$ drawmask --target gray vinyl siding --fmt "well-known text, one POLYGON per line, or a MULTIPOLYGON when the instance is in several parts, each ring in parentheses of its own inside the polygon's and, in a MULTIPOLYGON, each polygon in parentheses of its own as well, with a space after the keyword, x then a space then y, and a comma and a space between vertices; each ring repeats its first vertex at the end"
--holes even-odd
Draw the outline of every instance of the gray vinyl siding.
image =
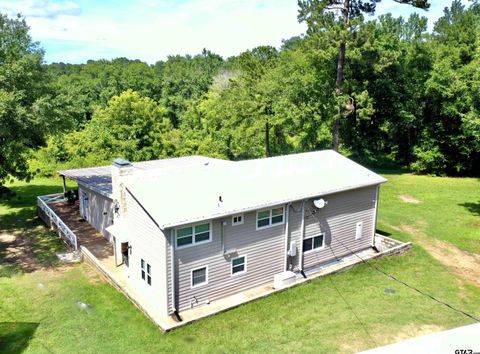
POLYGON ((79 184, 79 196, 81 191, 85 192, 88 196, 89 202, 88 204, 89 216, 87 221, 98 231, 104 235, 107 239, 109 237, 109 233, 105 229, 109 226, 113 224, 113 212, 112 201, 111 199, 89 189, 84 186, 79 184))
MULTIPOLYGON (((212 238, 211 242, 179 249, 175 249, 175 295, 178 311, 190 309, 192 301, 194 306, 199 306, 211 301, 272 282, 274 275, 284 271, 285 243, 285 223, 261 230, 256 230, 256 212, 244 213, 244 224, 233 226, 231 216, 220 219, 212 220, 212 238), (231 258, 224 256, 221 241, 221 224, 224 219, 227 223, 224 229, 225 250, 237 250, 233 257, 246 255, 247 259, 247 272, 237 276, 231 276, 231 258), (191 270, 208 265, 208 284, 191 289, 191 270)), ((295 240, 298 254, 291 260, 294 270, 305 269, 350 254, 350 251, 357 251, 372 247, 376 208, 376 185, 344 192, 322 196, 329 204, 319 211, 313 205, 313 199, 305 201, 305 238, 325 233, 325 249, 311 251, 303 254, 303 267, 299 266, 299 253, 302 247, 301 232, 302 221, 301 217, 302 201, 292 202, 289 208, 289 242, 295 240), (363 221, 362 238, 355 240, 357 221, 363 221)), ((173 295, 171 289, 170 267, 168 267, 169 307, 173 310, 173 295)), ((171 229, 166 232, 168 246, 167 251, 168 259, 171 259, 170 249, 171 235, 175 231, 171 229)))
POLYGON ((284 268, 284 260, 285 224, 281 224, 260 230, 256 230, 256 212, 244 213, 244 224, 232 226, 232 217, 212 221, 212 242, 175 250, 176 284, 176 294, 179 310, 189 309, 192 300, 197 299, 196 305, 202 305, 208 300, 214 300, 265 284, 273 281, 273 275, 282 272, 284 268), (236 253, 233 257, 246 255, 247 259, 247 273, 231 276, 231 258, 224 256, 221 241, 221 223, 224 219, 227 223, 224 229, 225 250, 231 250, 236 249, 236 253), (208 265, 208 284, 197 288, 191 288, 191 270, 208 265))
MULTIPOLYGON (((305 202, 305 239, 323 233, 325 238, 325 248, 313 250, 303 254, 303 268, 305 269, 349 254, 353 251, 357 251, 372 247, 376 208, 376 186, 373 186, 334 194, 322 196, 329 204, 322 209, 315 212, 312 200, 305 202), (363 221, 362 237, 356 241, 356 223, 363 221)), ((290 237, 296 241, 299 252, 302 244, 300 239, 301 231, 300 227, 301 223, 301 203, 295 203, 294 206, 298 212, 290 211, 290 223, 292 227, 290 237)), ((302 268, 299 264, 300 256, 294 258, 295 269, 302 268)))
POLYGON ((164 316, 168 316, 167 303, 168 303, 167 296, 167 242, 164 234, 153 222, 133 198, 127 192, 126 196, 128 224, 129 228, 129 237, 128 242, 131 247, 131 253, 129 257, 129 283, 142 298, 151 304, 154 308, 159 310, 164 316), (141 278, 141 258, 151 265, 151 270, 152 284, 148 285, 146 281, 141 278))

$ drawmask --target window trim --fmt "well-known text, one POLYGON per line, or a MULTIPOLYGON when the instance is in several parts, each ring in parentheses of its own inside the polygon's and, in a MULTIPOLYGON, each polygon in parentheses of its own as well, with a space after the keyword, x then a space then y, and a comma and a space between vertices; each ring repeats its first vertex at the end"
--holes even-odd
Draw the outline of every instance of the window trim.
POLYGON ((302 241, 302 249, 304 254, 312 253, 312 252, 321 250, 325 249, 326 245, 325 244, 325 234, 323 231, 322 233, 316 234, 313 236, 305 237, 302 241), (307 251, 303 250, 303 242, 308 239, 312 239, 312 249, 307 251), (323 236, 322 241, 322 245, 321 247, 313 248, 314 243, 313 239, 321 236, 323 236))
POLYGON ((241 214, 232 215, 232 226, 235 226, 244 224, 244 215, 243 213, 241 214), (241 217, 241 222, 234 222, 234 218, 237 217, 241 217))
POLYGON ((147 285, 151 286, 152 280, 152 276, 151 271, 152 267, 145 259, 141 258, 140 266, 141 272, 141 279, 143 283, 144 281, 147 285), (148 278, 150 278, 150 283, 148 282, 148 278), (150 272, 149 270, 150 268, 150 272))
POLYGON ((189 288, 193 289, 198 288, 203 286, 208 285, 209 281, 209 269, 208 265, 204 265, 206 266, 195 267, 197 268, 192 268, 190 272, 190 283, 191 287, 189 288), (199 284, 193 285, 193 272, 197 270, 203 269, 204 267, 206 270, 205 278, 205 282, 199 284))
MULTIPOLYGON (((265 209, 257 210, 256 213, 256 218, 255 222, 256 230, 261 230, 277 226, 282 225, 285 223, 285 209, 284 205, 281 206, 273 207, 265 209), (258 217, 259 213, 264 212, 269 210, 269 216, 268 221, 269 219, 269 224, 264 226, 259 227, 258 224, 258 217), (281 208, 282 210, 282 222, 280 223, 276 223, 272 224, 272 218, 273 218, 272 214, 272 210, 276 209, 280 209, 281 208)), ((263 218, 260 220, 267 220, 267 218, 263 218)))
POLYGON ((192 224, 189 224, 183 225, 174 229, 175 237, 174 236, 175 242, 175 249, 178 250, 195 246, 211 242, 213 237, 212 236, 212 221, 207 221, 209 222, 200 222, 192 224), (181 229, 186 228, 190 228, 188 227, 192 227, 192 243, 190 244, 178 246, 177 238, 178 236, 178 230, 181 229), (209 239, 207 240, 202 241, 198 242, 195 242, 195 227, 204 224, 209 224, 209 239))
POLYGON ((231 277, 239 276, 246 273, 247 271, 247 256, 245 253, 244 255, 240 255, 231 259, 230 263, 231 277), (234 273, 233 270, 233 262, 235 259, 239 259, 240 258, 244 258, 244 269, 243 271, 234 273))

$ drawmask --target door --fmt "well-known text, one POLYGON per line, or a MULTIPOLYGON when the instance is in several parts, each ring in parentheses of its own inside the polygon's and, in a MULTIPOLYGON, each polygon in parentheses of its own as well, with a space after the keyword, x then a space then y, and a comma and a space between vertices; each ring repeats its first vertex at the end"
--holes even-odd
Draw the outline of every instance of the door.
POLYGON ((127 242, 122 242, 121 244, 121 248, 122 260, 126 267, 129 267, 129 249, 130 251, 129 243, 127 242))
POLYGON ((83 219, 89 221, 89 201, 88 194, 83 191, 81 191, 80 204, 80 213, 83 219))

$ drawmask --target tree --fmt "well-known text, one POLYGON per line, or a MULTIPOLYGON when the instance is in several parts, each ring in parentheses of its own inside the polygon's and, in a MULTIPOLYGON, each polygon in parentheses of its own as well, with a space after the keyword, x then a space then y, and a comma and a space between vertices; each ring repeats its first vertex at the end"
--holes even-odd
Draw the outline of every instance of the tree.
POLYGON ((129 60, 125 58, 118 58, 111 61, 103 60, 94 61, 90 60, 85 64, 74 65, 61 63, 52 64, 47 67, 52 79, 52 84, 59 100, 63 100, 65 110, 64 114, 69 117, 76 123, 75 128, 81 127, 90 120, 94 111, 97 106, 104 107, 112 97, 120 94, 129 89, 137 92, 141 95, 158 100, 160 96, 160 78, 156 74, 153 68, 147 64, 138 60, 129 60))
POLYGON ((431 42, 434 65, 425 84, 427 113, 423 119, 423 127, 420 138, 414 148, 415 160, 411 167, 416 171, 439 174, 478 174, 480 169, 480 102, 478 95, 480 84, 480 33, 480 4, 474 4, 468 9, 458 0, 454 0, 450 8, 444 9, 444 15, 435 24, 433 38, 431 42))
POLYGON ((0 153, 0 187, 10 177, 21 179, 29 179, 31 175, 28 170, 27 157, 30 149, 37 147, 43 143, 46 133, 59 128, 59 117, 55 112, 56 107, 52 104, 48 89, 48 84, 43 65, 43 51, 39 48, 38 43, 33 42, 29 34, 29 27, 21 16, 12 19, 0 13, 0 153))
POLYGON ((127 90, 118 96, 114 96, 108 103, 105 108, 97 108, 93 115, 92 119, 83 130, 69 134, 65 139, 65 145, 70 157, 78 166, 107 163, 116 157, 120 156, 133 161, 139 161, 157 159, 168 156, 174 153, 169 137, 169 133, 172 127, 164 111, 158 104, 148 97, 143 97, 139 94, 131 90, 127 90))
MULTIPOLYGON (((326 30, 335 34, 332 39, 338 43, 338 54, 335 87, 336 85, 335 94, 337 98, 337 112, 332 125, 332 146, 334 150, 338 151, 340 142, 340 123, 342 118, 348 116, 351 112, 350 96, 344 94, 344 72, 346 49, 347 43, 351 32, 356 26, 363 13, 370 14, 374 14, 376 4, 382 0, 298 0, 299 12, 298 18, 302 22, 306 22, 308 26, 307 34, 310 35, 320 34, 324 35, 326 30)), ((426 9, 429 7, 428 0, 393 0, 399 3, 407 4, 426 9)))
POLYGON ((427 19, 414 14, 407 20, 387 14, 379 16, 379 18, 359 25, 347 56, 346 74, 349 78, 346 88, 352 98, 352 113, 344 120, 341 131, 343 148, 362 158, 374 161, 379 157, 386 157, 400 164, 407 165, 412 161, 412 147, 417 143, 425 113, 425 82, 428 78, 432 67, 432 53, 428 44, 430 38, 427 33, 427 19))
POLYGON ((170 56, 166 62, 159 62, 155 64, 156 70, 161 72, 161 86, 162 94, 159 102, 167 109, 167 114, 171 121, 174 127, 180 126, 183 115, 192 101, 197 101, 205 94, 212 83, 214 77, 223 64, 223 58, 205 49, 200 54, 195 56, 170 56))

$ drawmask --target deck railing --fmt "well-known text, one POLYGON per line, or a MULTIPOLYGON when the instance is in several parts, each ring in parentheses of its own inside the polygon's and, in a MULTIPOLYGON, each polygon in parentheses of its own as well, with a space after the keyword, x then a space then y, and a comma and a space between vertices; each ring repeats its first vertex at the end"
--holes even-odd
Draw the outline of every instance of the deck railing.
POLYGON ((37 205, 45 214, 50 220, 52 222, 56 225, 58 229, 75 249, 78 250, 77 237, 75 234, 47 204, 65 200, 64 193, 53 194, 41 196, 37 196, 37 205))

